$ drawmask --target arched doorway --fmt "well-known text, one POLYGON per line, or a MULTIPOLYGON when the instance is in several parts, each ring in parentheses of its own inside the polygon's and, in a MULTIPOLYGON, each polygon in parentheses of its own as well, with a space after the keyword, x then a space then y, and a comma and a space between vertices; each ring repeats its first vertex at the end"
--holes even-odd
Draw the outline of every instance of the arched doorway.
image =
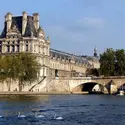
POLYGON ((57 68, 56 70, 55 68, 55 77, 59 77, 58 72, 57 68))

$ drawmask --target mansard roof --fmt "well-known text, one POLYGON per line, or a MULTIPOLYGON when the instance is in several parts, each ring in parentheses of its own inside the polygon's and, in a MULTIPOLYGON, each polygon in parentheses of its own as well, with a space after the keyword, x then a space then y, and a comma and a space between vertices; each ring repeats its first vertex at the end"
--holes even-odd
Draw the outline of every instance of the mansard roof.
POLYGON ((57 50, 51 48, 50 50, 50 54, 54 57, 55 57, 68 60, 71 59, 72 59, 76 62, 83 64, 85 64, 89 66, 91 66, 91 65, 86 58, 83 58, 83 57, 72 54, 64 52, 57 50))
POLYGON ((86 59, 91 61, 98 62, 99 61, 99 57, 97 56, 98 57, 92 56, 82 56, 84 55, 80 56, 86 59))
MULTIPOLYGON (((28 37, 32 35, 36 37, 37 36, 37 32, 34 25, 33 21, 33 17, 31 16, 27 16, 27 24, 25 32, 23 36, 26 37, 28 37)), ((11 28, 15 25, 18 30, 19 30, 20 34, 22 34, 22 16, 18 16, 16 17, 12 17, 12 21, 11 28)), ((0 38, 5 38, 7 33, 7 24, 5 21, 4 26, 4 28, 0 36, 0 38)))

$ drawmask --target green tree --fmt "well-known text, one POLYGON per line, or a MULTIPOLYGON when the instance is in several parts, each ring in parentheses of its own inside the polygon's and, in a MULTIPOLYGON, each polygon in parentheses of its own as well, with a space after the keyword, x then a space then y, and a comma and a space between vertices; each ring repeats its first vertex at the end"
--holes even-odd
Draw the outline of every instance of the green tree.
POLYGON ((100 55, 100 71, 101 75, 110 76, 114 76, 115 74, 115 52, 112 48, 108 48, 110 49, 107 49, 104 53, 100 55))
POLYGON ((10 91, 11 81, 12 80, 14 76, 13 77, 13 72, 14 72, 12 68, 12 60, 11 56, 1 56, 0 61, 0 79, 2 83, 5 81, 6 81, 8 89, 8 91, 10 91))
POLYGON ((86 76, 100 76, 100 69, 93 68, 93 69, 88 68, 86 71, 86 76))
POLYGON ((117 51, 116 49, 115 56, 115 75, 120 76, 121 76, 125 75, 125 51, 122 49, 118 49, 117 51))
POLYGON ((15 55, 1 56, 0 57, 0 81, 2 82, 6 81, 8 87, 8 91, 10 91, 11 81, 18 80, 19 84, 18 83, 19 89, 19 91, 22 91, 23 86, 28 82, 30 82, 30 83, 35 80, 37 79, 40 69, 40 65, 37 61, 37 57, 34 55, 27 53, 20 53, 15 55))
POLYGON ((2 56, 0 56, 0 82, 3 84, 6 79, 6 75, 4 69, 4 64, 2 56))
POLYGON ((22 91, 22 87, 26 84, 23 82, 30 82, 30 83, 38 78, 39 71, 40 69, 40 65, 37 61, 37 59, 36 61, 37 57, 29 53, 21 53, 15 56, 15 63, 16 61, 15 65, 15 69, 16 73, 15 73, 17 80, 18 78, 19 84, 19 91, 22 91))

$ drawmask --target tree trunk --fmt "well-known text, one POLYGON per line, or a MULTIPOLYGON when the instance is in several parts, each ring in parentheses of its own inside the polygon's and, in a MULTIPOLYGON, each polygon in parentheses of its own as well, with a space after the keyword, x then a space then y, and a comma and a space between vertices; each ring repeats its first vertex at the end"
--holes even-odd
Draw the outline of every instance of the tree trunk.
POLYGON ((22 80, 19 80, 19 91, 22 91, 22 80))
POLYGON ((9 92, 11 90, 10 86, 11 88, 11 79, 10 79, 5 82, 7 82, 7 86, 9 92))

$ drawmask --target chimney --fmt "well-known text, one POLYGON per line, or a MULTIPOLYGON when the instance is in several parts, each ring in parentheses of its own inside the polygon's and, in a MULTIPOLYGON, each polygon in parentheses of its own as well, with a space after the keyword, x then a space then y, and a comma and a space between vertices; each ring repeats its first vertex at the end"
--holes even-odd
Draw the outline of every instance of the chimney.
POLYGON ((22 21, 22 35, 24 35, 26 29, 27 21, 27 14, 24 10, 22 13, 22 18, 23 16, 22 21))
POLYGON ((33 16, 33 20, 36 31, 37 30, 39 29, 39 14, 38 13, 34 13, 33 16))
POLYGON ((6 28, 7 32, 8 32, 11 27, 12 21, 12 15, 9 11, 5 16, 6 26, 7 24, 7 30, 6 28))

